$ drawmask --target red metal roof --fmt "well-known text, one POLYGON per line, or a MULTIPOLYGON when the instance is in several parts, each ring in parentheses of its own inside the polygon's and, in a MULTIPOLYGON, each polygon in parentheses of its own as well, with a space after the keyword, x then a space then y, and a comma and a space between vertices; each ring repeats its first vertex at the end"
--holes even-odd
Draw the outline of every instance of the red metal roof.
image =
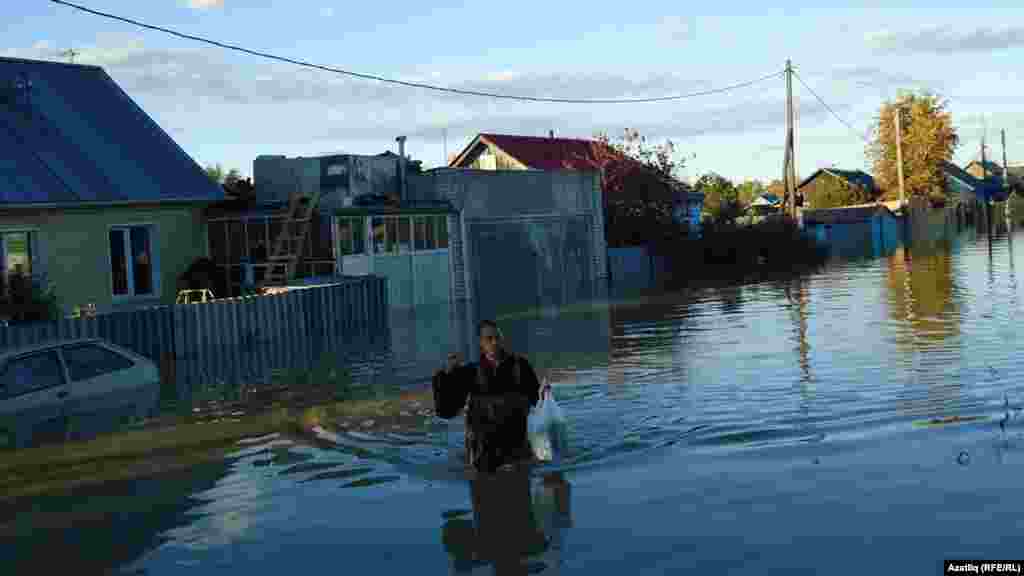
POLYGON ((528 167, 540 170, 579 170, 596 169, 600 168, 599 155, 612 155, 621 159, 621 155, 601 142, 589 140, 562 138, 521 136, 481 133, 479 138, 499 148, 528 167))
POLYGON ((664 177, 647 168, 642 162, 617 151, 612 147, 600 141, 564 138, 540 137, 480 133, 450 164, 456 167, 479 142, 498 148, 531 169, 550 171, 565 170, 603 170, 603 185, 605 193, 609 198, 621 197, 628 185, 630 196, 637 199, 658 197, 676 200, 675 188, 686 189, 686 185, 675 180, 665 181, 664 177))

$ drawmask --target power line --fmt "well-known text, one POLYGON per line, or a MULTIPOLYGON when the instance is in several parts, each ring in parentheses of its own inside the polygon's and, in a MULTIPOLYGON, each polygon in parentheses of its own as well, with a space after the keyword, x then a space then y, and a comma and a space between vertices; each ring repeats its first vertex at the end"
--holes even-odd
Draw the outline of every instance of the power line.
POLYGON ((181 38, 200 42, 260 57, 363 79, 456 94, 514 100, 552 103, 595 104, 644 103, 678 100, 721 93, 750 86, 780 76, 782 71, 777 72, 752 80, 718 88, 670 96, 628 99, 579 99, 531 97, 452 88, 399 80, 369 74, 354 72, 252 50, 246 48, 180 32, 92 9, 62 0, 50 0, 51 2, 69 7, 80 11, 144 28, 165 33, 181 38))
POLYGON ((804 81, 801 76, 794 71, 793 73, 801 84, 824 106, 826 110, 832 114, 837 120, 848 128, 852 132, 858 136, 861 140, 869 141, 868 137, 861 133, 849 123, 841 117, 804 81))

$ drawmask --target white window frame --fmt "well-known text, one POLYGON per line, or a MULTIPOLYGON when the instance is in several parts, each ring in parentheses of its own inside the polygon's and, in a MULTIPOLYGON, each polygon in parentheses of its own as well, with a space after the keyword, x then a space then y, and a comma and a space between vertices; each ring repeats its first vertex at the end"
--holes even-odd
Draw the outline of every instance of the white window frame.
POLYGON ((132 302, 158 300, 162 297, 161 272, 159 249, 159 225, 154 222, 130 222, 132 223, 114 224, 108 225, 105 240, 107 256, 107 268, 106 273, 108 284, 108 291, 111 295, 113 303, 132 302), (131 253, 130 234, 131 228, 149 228, 149 233, 153 294, 135 295, 134 268, 128 259, 131 253), (110 249, 110 233, 115 230, 120 230, 126 232, 124 236, 128 294, 120 295, 114 293, 113 280, 113 256, 110 249))
POLYGON ((20 226, 18 227, 0 227, 0 256, 3 260, 2 265, 2 271, 5 277, 9 275, 10 271, 7 266, 7 244, 2 237, 7 234, 25 233, 28 235, 26 238, 29 254, 30 275, 34 278, 41 272, 36 270, 34 260, 42 258, 44 255, 33 253, 33 245, 32 236, 36 234, 37 238, 40 231, 39 227, 30 227, 20 226))

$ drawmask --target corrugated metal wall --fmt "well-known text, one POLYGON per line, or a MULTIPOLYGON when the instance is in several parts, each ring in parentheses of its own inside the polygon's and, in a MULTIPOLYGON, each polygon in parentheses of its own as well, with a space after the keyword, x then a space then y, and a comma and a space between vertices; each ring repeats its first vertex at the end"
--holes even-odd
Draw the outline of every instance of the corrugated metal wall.
POLYGON ((276 369, 311 367, 326 352, 359 354, 369 345, 386 341, 389 329, 387 282, 378 276, 365 276, 328 285, 294 289, 279 295, 219 300, 203 304, 169 306, 83 318, 0 328, 0 348, 12 348, 57 339, 92 337, 103 338, 146 356, 159 364, 164 374, 164 386, 173 389, 176 400, 187 401, 198 387, 219 382, 231 384, 262 382, 276 369))
POLYGON ((595 281, 592 268, 591 247, 591 225, 587 216, 555 216, 498 220, 468 221, 467 228, 470 267, 478 314, 482 317, 494 316, 502 311, 527 307, 545 308, 564 305, 589 297, 592 293, 595 281))

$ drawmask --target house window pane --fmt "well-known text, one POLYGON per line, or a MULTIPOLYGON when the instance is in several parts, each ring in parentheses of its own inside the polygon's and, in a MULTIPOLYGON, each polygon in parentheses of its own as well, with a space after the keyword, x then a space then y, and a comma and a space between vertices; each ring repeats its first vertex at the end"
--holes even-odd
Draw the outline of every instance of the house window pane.
POLYGON ((135 295, 148 295, 153 294, 153 271, 150 241, 150 229, 143 227, 135 227, 130 229, 130 236, 132 256, 134 291, 135 295))
POLYGON ((360 217, 351 219, 353 231, 353 254, 366 254, 366 223, 365 218, 360 217))
POLYGON ((437 248, 446 249, 449 247, 448 231, 448 215, 441 215, 436 218, 437 225, 436 229, 437 243, 437 248))
POLYGON ((338 218, 337 232, 339 249, 342 255, 350 255, 354 253, 354 220, 347 218, 338 218))
POLYGON ((400 250, 403 252, 410 252, 412 249, 411 222, 412 218, 407 217, 396 218, 398 227, 398 239, 400 250))
POLYGON ((379 254, 385 252, 385 243, 387 235, 384 217, 372 217, 372 232, 373 252, 379 254))
POLYGON ((31 257, 30 250, 29 233, 25 232, 3 233, 3 269, 11 274, 18 274, 31 275, 31 257))
POLYGON ((128 282, 126 262, 124 234, 124 230, 111 230, 109 234, 109 238, 111 265, 113 295, 126 295, 128 292, 128 282))
POLYGON ((398 232, 398 218, 394 217, 385 217, 386 227, 386 253, 393 254, 398 252, 398 240, 397 236, 398 232))
POLYGON ((436 249, 437 245, 436 244, 435 229, 436 231, 435 218, 432 216, 424 216, 425 224, 425 249, 430 250, 436 249))
POLYGON ((417 251, 426 249, 426 230, 428 219, 428 217, 418 216, 414 218, 414 226, 415 248, 417 251))

